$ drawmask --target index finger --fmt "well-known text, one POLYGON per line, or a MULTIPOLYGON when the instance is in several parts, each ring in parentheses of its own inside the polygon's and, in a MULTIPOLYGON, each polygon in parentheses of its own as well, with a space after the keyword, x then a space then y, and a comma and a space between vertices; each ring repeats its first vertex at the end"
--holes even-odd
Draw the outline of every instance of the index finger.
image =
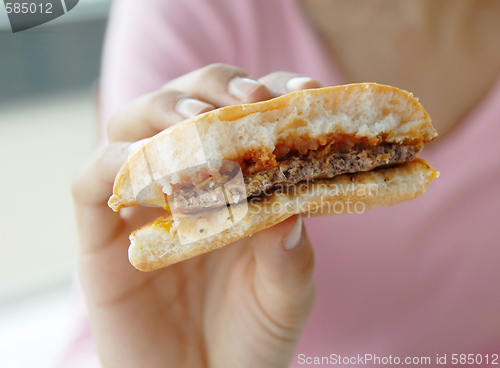
POLYGON ((108 129, 110 141, 124 140, 129 141, 135 141, 149 137, 185 119, 217 107, 262 101, 272 98, 272 94, 264 84, 251 77, 243 70, 235 67, 222 64, 213 64, 195 71, 168 82, 162 89, 137 99, 115 113, 109 122, 108 129), (186 114, 185 104, 179 103, 188 101, 193 108, 190 113, 186 114))

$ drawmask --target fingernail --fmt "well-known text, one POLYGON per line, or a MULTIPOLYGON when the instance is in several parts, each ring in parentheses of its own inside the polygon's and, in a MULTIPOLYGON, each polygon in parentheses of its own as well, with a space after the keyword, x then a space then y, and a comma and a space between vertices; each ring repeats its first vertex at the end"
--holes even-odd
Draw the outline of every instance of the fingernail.
POLYGON ((290 250, 297 246, 299 242, 301 237, 302 227, 302 219, 300 215, 299 215, 296 222, 294 226, 288 235, 284 240, 283 242, 283 246, 286 251, 290 250))
POLYGON ((249 78, 239 77, 235 77, 228 83, 228 89, 229 93, 241 100, 246 100, 250 94, 263 85, 259 82, 249 78))
POLYGON ((130 144, 128 148, 129 156, 131 155, 143 147, 149 140, 149 138, 146 138, 139 141, 130 144))
POLYGON ((215 107, 212 105, 199 100, 194 99, 190 98, 182 98, 177 102, 176 107, 176 111, 185 118, 189 118, 205 112, 213 110, 215 107))
POLYGON ((289 92, 293 92, 305 89, 318 87, 321 84, 315 80, 311 78, 305 77, 296 77, 289 79, 286 84, 286 87, 289 92))

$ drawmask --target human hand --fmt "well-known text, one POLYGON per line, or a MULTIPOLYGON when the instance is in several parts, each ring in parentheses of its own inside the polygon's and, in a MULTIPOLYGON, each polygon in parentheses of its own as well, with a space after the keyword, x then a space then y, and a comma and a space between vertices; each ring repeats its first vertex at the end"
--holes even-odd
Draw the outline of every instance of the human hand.
POLYGON ((95 344, 104 367, 286 367, 289 363, 312 304, 314 291, 312 281, 313 251, 300 217, 295 216, 275 226, 223 248, 150 273, 142 273, 132 267, 127 258, 128 236, 134 230, 164 213, 162 210, 137 206, 114 213, 107 206, 115 176, 133 148, 132 142, 149 137, 182 120, 217 107, 266 100, 278 95, 301 89, 319 87, 318 81, 284 72, 273 73, 256 81, 241 69, 219 64, 214 64, 171 81, 158 91, 139 98, 115 114, 109 124, 110 145, 96 154, 74 180, 73 190, 80 240, 78 261, 80 278, 87 304, 95 344))

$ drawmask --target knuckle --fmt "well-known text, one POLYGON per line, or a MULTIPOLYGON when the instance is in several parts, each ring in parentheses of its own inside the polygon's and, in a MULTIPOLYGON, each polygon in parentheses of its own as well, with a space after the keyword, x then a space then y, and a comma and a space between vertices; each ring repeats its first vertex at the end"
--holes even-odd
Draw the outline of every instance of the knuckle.
POLYGON ((176 105, 179 100, 185 97, 188 97, 188 94, 182 92, 177 90, 167 89, 153 93, 149 101, 149 105, 152 109, 158 105, 163 111, 168 110, 174 110, 176 105))
POLYGON ((222 80, 226 80, 230 78, 235 75, 247 75, 247 73, 241 69, 234 66, 229 65, 221 63, 215 63, 207 66, 201 69, 201 73, 200 78, 213 78, 222 80))
POLYGON ((212 63, 201 69, 204 73, 210 74, 211 73, 216 74, 222 71, 232 68, 231 66, 223 63, 212 63))
POLYGON ((177 116, 177 105, 180 100, 187 97, 191 97, 190 95, 175 89, 169 89, 167 90, 159 91, 153 94, 150 99, 146 108, 149 113, 145 113, 145 123, 152 127, 157 131, 160 131, 166 128, 165 119, 172 123, 176 123, 181 121, 180 117, 177 116))

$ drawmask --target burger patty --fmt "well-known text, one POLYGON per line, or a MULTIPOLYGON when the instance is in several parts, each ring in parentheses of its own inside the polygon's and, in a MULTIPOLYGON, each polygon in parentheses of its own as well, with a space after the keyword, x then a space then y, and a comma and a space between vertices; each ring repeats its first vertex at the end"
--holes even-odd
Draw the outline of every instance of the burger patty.
POLYGON ((381 166, 401 163, 411 161, 416 157, 419 149, 413 146, 391 145, 386 146, 379 146, 366 149, 352 149, 343 151, 332 152, 329 156, 317 157, 313 154, 306 157, 296 156, 283 161, 278 162, 278 166, 272 169, 252 174, 244 177, 246 186, 247 196, 257 195, 277 184, 289 185, 308 180, 331 178, 341 174, 368 171, 381 166))
MULTIPOLYGON (((414 160, 421 148, 410 145, 385 145, 367 148, 353 148, 349 150, 337 151, 326 154, 322 151, 311 151, 305 155, 292 156, 278 162, 275 168, 244 175, 245 188, 241 185, 227 188, 231 194, 233 203, 241 201, 245 197, 256 196, 278 185, 291 185, 308 180, 332 178, 342 174, 368 171, 383 166, 398 164, 414 160)), ((221 195, 216 195, 210 188, 198 189, 178 190, 174 195, 173 202, 169 200, 170 207, 180 210, 193 210, 226 204, 226 199, 221 195)))

